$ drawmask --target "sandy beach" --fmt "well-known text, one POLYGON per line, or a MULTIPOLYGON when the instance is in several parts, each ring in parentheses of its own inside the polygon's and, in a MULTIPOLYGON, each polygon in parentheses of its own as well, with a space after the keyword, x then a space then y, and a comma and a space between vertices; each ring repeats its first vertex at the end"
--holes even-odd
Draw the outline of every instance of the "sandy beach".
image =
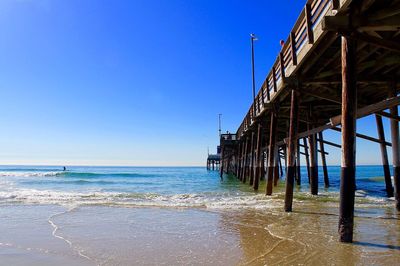
POLYGON ((313 202, 297 209, 294 213, 288 214, 277 209, 263 210, 216 210, 212 211, 187 208, 176 209, 166 208, 130 208, 95 206, 66 209, 62 207, 49 205, 37 206, 28 205, 14 206, 4 206, 0 209, 1 227, 0 245, 1 265, 200 265, 396 265, 400 259, 400 246, 399 219, 392 208, 374 209, 359 209, 356 214, 355 235, 355 244, 342 244, 337 241, 337 208, 313 202))

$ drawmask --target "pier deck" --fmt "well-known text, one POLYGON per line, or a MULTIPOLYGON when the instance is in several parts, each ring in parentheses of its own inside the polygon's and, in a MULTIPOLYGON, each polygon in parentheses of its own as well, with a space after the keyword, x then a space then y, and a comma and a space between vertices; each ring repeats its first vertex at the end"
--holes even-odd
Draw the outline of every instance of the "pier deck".
POLYGON ((322 156, 325 186, 330 186, 326 165, 324 145, 330 145, 340 148, 342 153, 341 194, 339 226, 340 240, 344 242, 352 242, 354 206, 355 178, 355 141, 357 137, 380 143, 388 197, 393 195, 386 148, 392 147, 393 158, 394 192, 396 199, 396 207, 400 212, 400 173, 399 118, 397 108, 400 103, 398 79, 400 75, 400 0, 309 0, 295 24, 236 133, 221 137, 221 172, 234 173, 241 181, 248 182, 256 189, 260 180, 266 178, 266 195, 271 195, 279 176, 279 164, 283 156, 287 165, 286 182, 285 211, 292 211, 293 186, 300 183, 300 156, 304 155, 306 159, 311 193, 318 195, 318 155, 322 156), (379 136, 379 139, 356 133, 356 119, 375 114, 379 136), (323 131, 329 129, 339 131, 342 135, 342 144, 333 143, 323 139, 323 131), (382 123, 382 118, 390 118, 392 143, 385 141, 382 123))

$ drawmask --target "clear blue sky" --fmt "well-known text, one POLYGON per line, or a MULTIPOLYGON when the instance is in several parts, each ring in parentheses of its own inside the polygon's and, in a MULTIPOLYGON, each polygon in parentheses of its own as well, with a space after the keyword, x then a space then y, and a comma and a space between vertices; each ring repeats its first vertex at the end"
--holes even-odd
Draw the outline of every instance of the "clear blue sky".
MULTIPOLYGON (((223 130, 236 131, 251 102, 251 74, 249 33, 255 32, 259 37, 256 46, 256 77, 258 89, 280 50, 279 39, 285 39, 306 1, 283 0, 279 1, 136 0, 1 0, 0 5, 0 126, 0 164, 120 165, 204 165, 208 146, 212 152, 218 141, 218 113, 223 113, 223 130)), ((378 145, 359 143, 359 163, 380 163, 378 145)), ((359 132, 376 135, 374 120, 366 119, 359 122, 359 132)), ((335 153, 328 159, 330 164, 340 164, 340 150, 331 150, 335 153)), ((339 133, 329 133, 330 139, 338 139, 339 133)))

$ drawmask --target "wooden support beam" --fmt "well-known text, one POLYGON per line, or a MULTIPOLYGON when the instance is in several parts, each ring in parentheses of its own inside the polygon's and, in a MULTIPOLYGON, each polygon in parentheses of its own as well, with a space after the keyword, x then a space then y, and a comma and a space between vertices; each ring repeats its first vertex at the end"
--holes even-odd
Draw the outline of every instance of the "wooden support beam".
POLYGON ((258 190, 261 172, 261 167, 262 169, 263 165, 261 154, 261 150, 262 134, 262 128, 261 123, 258 123, 257 138, 256 148, 255 159, 254 178, 253 186, 254 190, 258 190))
POLYGON ((342 33, 355 33, 358 31, 396 31, 400 29, 400 24, 398 16, 394 16, 380 19, 374 19, 370 17, 354 17, 350 18, 349 16, 342 14, 344 15, 329 16, 325 16, 322 23, 323 30, 328 31, 332 31, 342 33))
MULTIPOLYGON (((356 133, 356 137, 378 143, 381 143, 387 146, 392 146, 392 143, 387 142, 383 142, 379 139, 376 139, 376 138, 365 135, 364 134, 356 133)), ((339 132, 343 131, 342 130, 341 128, 333 127, 334 128, 330 128, 333 130, 339 132)))
POLYGON ((329 101, 340 105, 341 103, 341 102, 340 98, 332 97, 331 95, 307 91, 305 90, 301 90, 302 94, 308 95, 313 97, 329 101))
MULTIPOLYGON (((396 207, 397 211, 400 211, 400 153, 399 130, 399 125, 398 121, 392 119, 390 120, 391 134, 391 138, 393 146, 392 145, 393 170, 394 192, 396 203, 396 207)), ((389 90, 390 96, 396 95, 396 84, 397 83, 393 82, 389 90)), ((394 116, 398 116, 398 106, 390 108, 390 113, 394 116)))
POLYGON ((362 41, 366 42, 385 49, 400 53, 400 45, 398 42, 390 40, 383 39, 372 36, 365 33, 353 32, 351 36, 356 39, 362 41))
MULTIPOLYGON (((325 151, 323 152, 321 151, 323 150, 319 149, 316 151, 319 153, 324 153, 324 155, 329 155, 329 153, 325 151)), ((299 144, 301 148, 302 147, 306 147, 309 148, 306 146, 303 145, 305 144, 299 144)))
POLYGON ((400 121, 400 116, 394 116, 393 114, 383 111, 379 111, 381 112, 378 112, 375 114, 383 117, 385 117, 398 121, 400 121))
POLYGON ((298 143, 296 138, 298 127, 298 97, 299 99, 298 92, 292 88, 291 93, 291 109, 290 114, 289 139, 288 146, 287 159, 288 163, 286 176, 285 199, 285 205, 284 209, 287 213, 292 211, 293 196, 294 178, 296 169, 295 164, 295 145, 298 143))
POLYGON ((381 20, 386 18, 395 16, 400 14, 400 4, 398 4, 394 6, 389 6, 385 9, 382 9, 370 15, 369 16, 370 19, 375 20, 381 20))
POLYGON ((325 144, 329 145, 334 147, 341 148, 341 145, 331 142, 324 140, 319 139, 321 138, 317 138, 317 141, 322 142, 325 144))
POLYGON ((393 197, 393 188, 391 180, 391 176, 389 167, 387 151, 386 145, 384 144, 385 140, 384 129, 382 119, 382 117, 378 115, 375 115, 378 134, 380 142, 380 147, 381 153, 382 163, 384 174, 386 188, 387 196, 389 197, 393 197))
POLYGON ((342 65, 342 113, 341 117, 342 131, 342 151, 341 170, 340 193, 339 228, 340 242, 353 242, 353 236, 354 214, 355 186, 356 141, 357 98, 356 67, 356 42, 348 37, 342 35, 341 39, 342 65))
POLYGON ((357 29, 362 30, 367 30, 382 31, 387 30, 396 31, 399 29, 400 25, 398 18, 389 18, 389 20, 385 20, 373 21, 365 17, 357 17, 345 15, 337 15, 335 16, 325 16, 322 20, 322 29, 325 31, 332 31, 341 33, 347 35, 352 38, 375 45, 379 47, 383 48, 397 52, 400 52, 400 45, 398 42, 384 39, 373 36, 357 31, 357 29))
POLYGON ((279 155, 275 151, 275 149, 278 150, 276 146, 277 121, 277 114, 275 111, 271 111, 270 127, 268 155, 268 159, 267 178, 266 195, 272 195, 273 181, 273 177, 275 169, 276 167, 277 169, 276 161, 275 157, 279 157, 276 155, 279 155))
POLYGON ((327 167, 326 160, 325 151, 324 149, 323 134, 324 133, 320 132, 318 134, 319 139, 323 141, 319 141, 320 148, 321 152, 321 160, 323 169, 324 181, 325 188, 328 188, 330 185, 329 180, 327 167))
MULTIPOLYGON (((380 111, 383 110, 396 106, 400 104, 400 96, 394 96, 387 99, 374 104, 369 105, 358 109, 356 114, 358 119, 380 111)), ((298 138, 301 138, 309 136, 311 134, 315 134, 321 131, 328 129, 330 129, 338 125, 340 125, 342 116, 338 115, 330 119, 330 123, 326 124, 298 134, 298 138)), ((284 142, 282 142, 277 143, 280 144, 284 142)))

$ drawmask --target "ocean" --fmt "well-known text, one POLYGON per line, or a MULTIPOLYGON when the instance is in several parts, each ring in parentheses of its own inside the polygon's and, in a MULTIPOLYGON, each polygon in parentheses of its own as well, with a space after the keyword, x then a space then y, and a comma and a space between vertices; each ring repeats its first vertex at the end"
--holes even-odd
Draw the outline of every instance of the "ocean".
POLYGON ((369 263, 386 264, 400 261, 400 250, 399 217, 394 208, 394 199, 386 197, 382 166, 357 166, 355 245, 338 244, 336 231, 338 216, 340 167, 331 165, 328 169, 331 186, 328 190, 323 187, 322 168, 319 174, 319 196, 310 196, 306 168, 302 167, 302 186, 296 187, 293 207, 294 213, 283 213, 284 179, 275 189, 271 198, 264 195, 265 184, 262 180, 259 192, 254 192, 251 187, 238 181, 234 176, 225 176, 221 179, 217 171, 208 171, 203 167, 84 167, 72 166, 63 171, 62 167, 50 166, 0 166, 0 233, 0 265, 116 265, 250 265, 333 264, 348 265, 369 263))

